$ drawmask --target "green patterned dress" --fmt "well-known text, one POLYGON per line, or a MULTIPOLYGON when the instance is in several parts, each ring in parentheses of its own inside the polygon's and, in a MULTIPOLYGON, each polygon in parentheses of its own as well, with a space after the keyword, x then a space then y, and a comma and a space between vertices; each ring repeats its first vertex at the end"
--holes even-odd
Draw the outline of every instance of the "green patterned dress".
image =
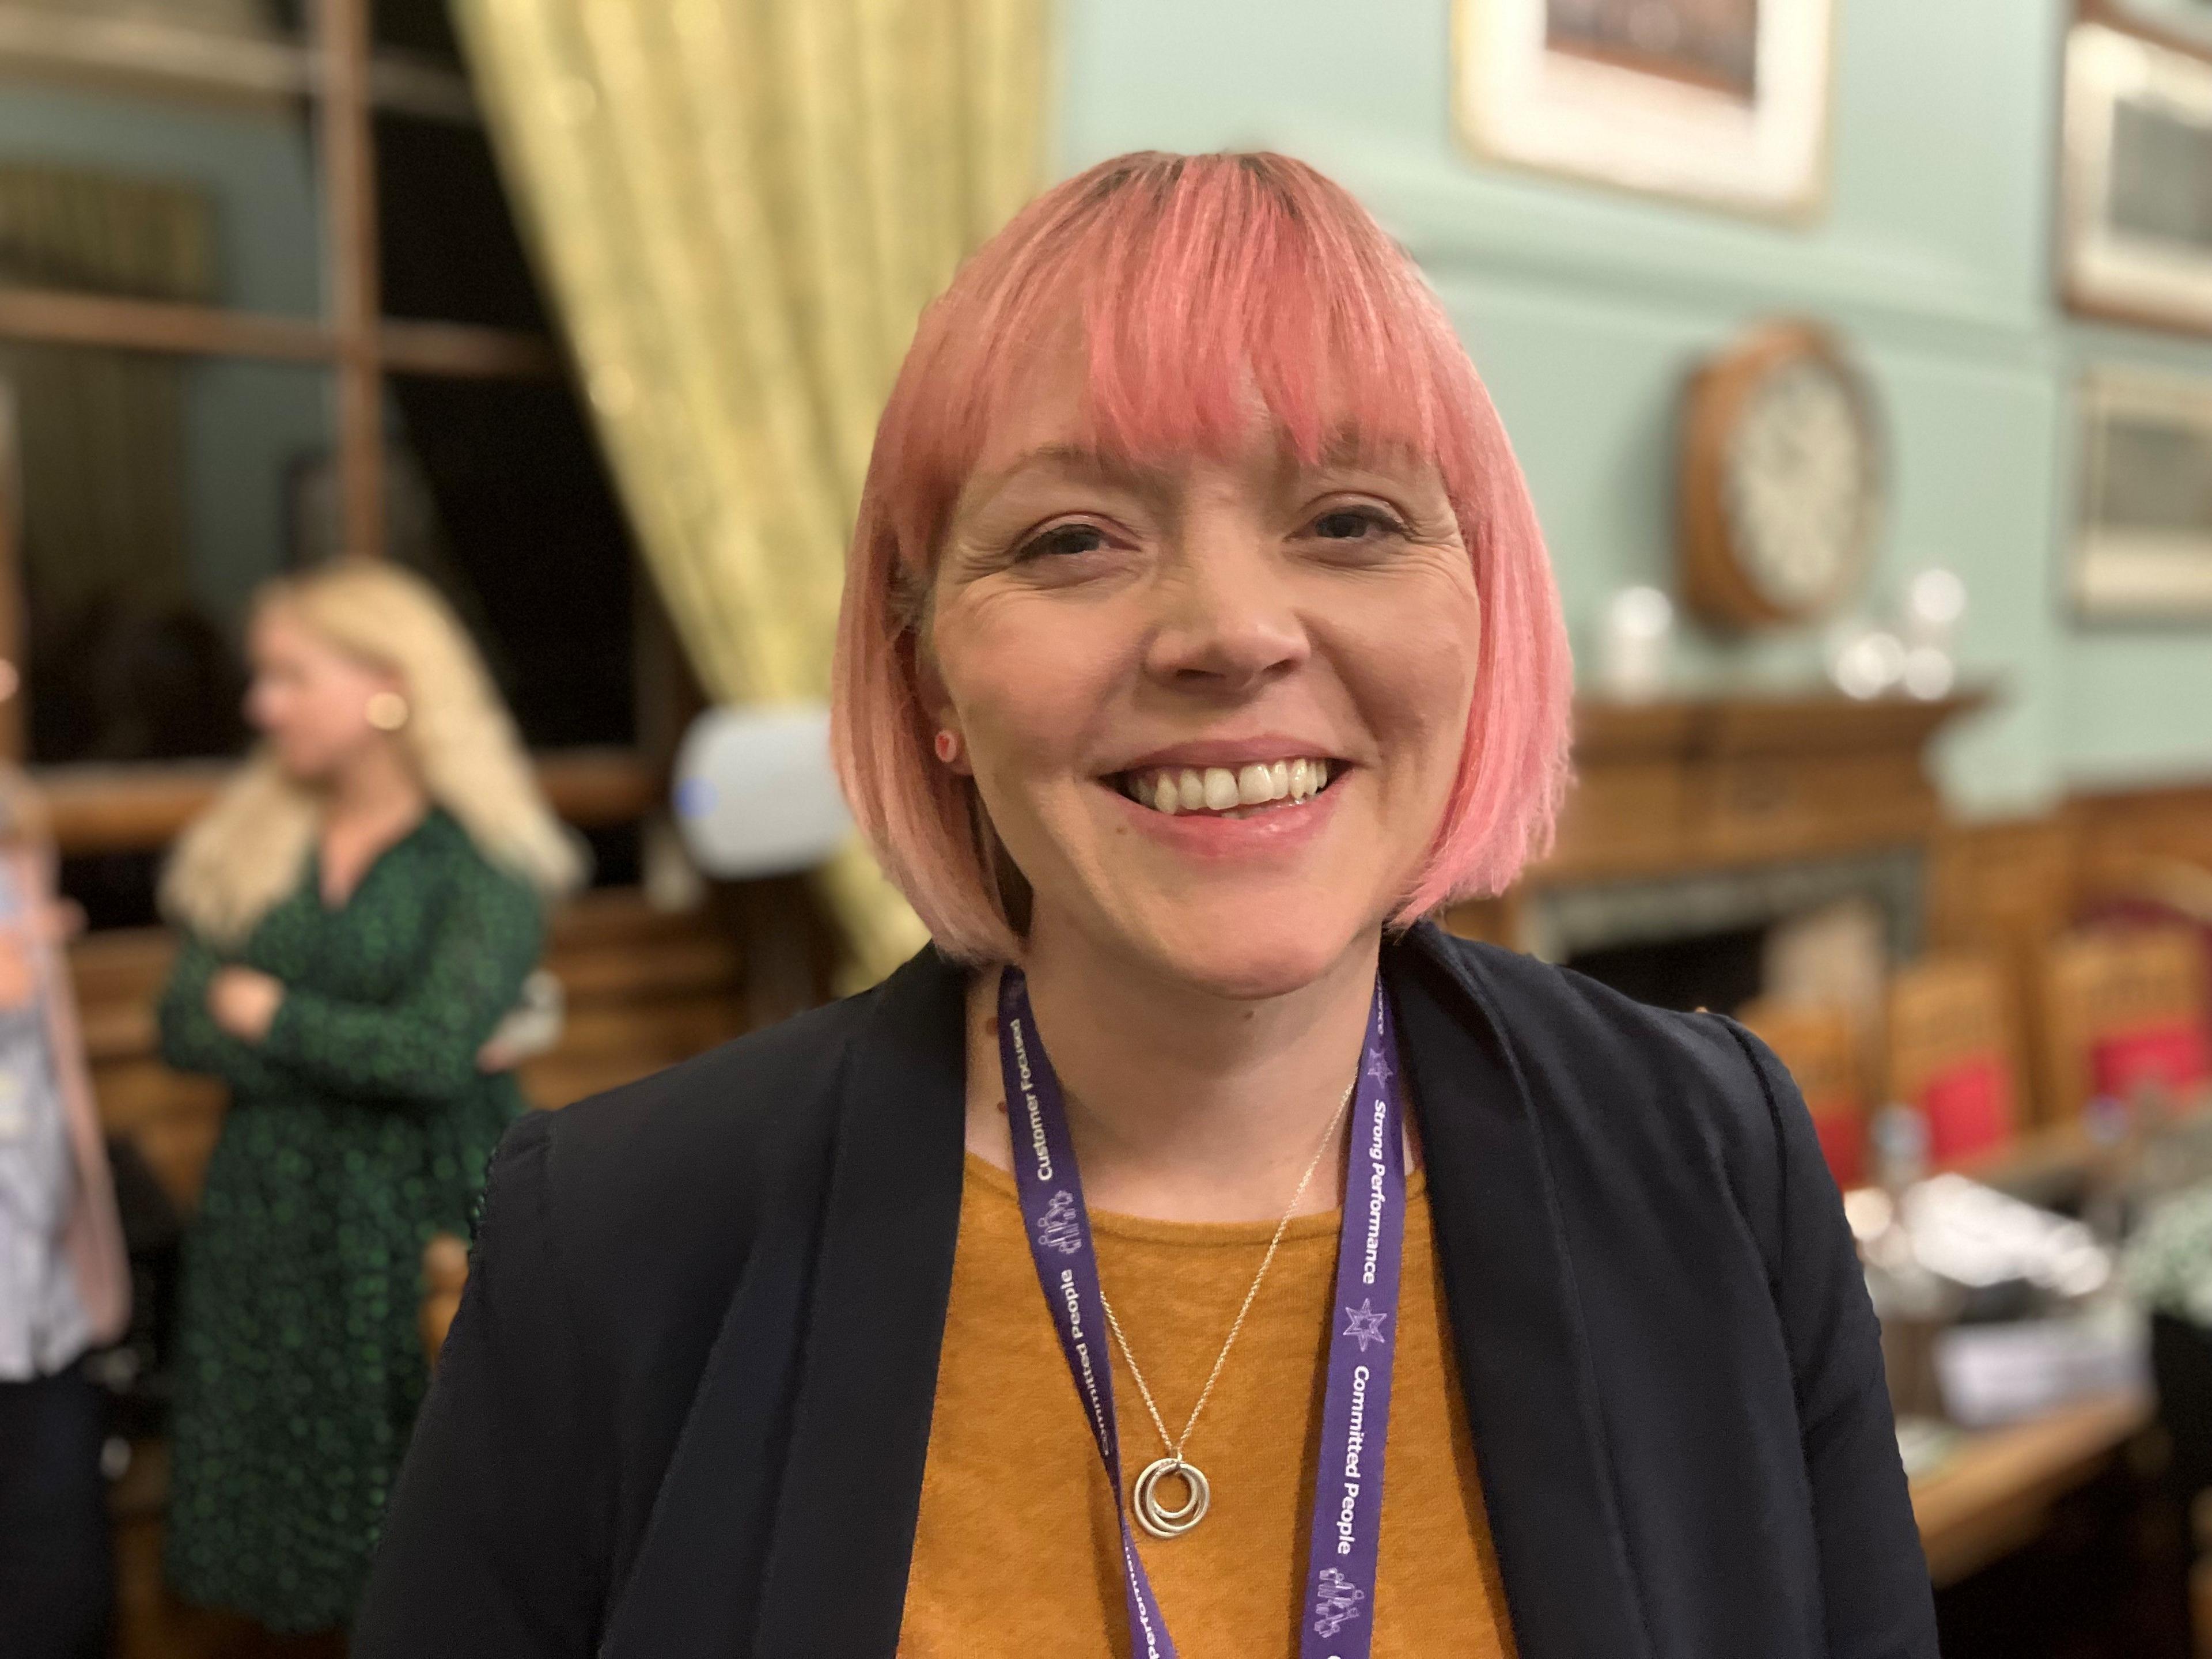
POLYGON ((163 1054, 173 1066, 218 1075, 231 1085, 231 1103, 185 1251, 167 1560, 172 1583, 190 1601, 242 1610, 275 1631, 311 1631, 349 1623, 392 1480, 428 1377, 417 1325, 421 1249, 436 1231, 465 1233, 490 1151, 523 1103, 512 1075, 480 1075, 476 1052, 517 998, 543 943, 543 908, 526 885, 489 865, 453 818, 436 811, 371 866, 342 908, 325 907, 314 860, 297 891, 268 912, 234 960, 276 976, 287 993, 264 1041, 252 1045, 221 1031, 205 1011, 207 982, 224 960, 198 939, 186 939, 160 1010, 163 1054))

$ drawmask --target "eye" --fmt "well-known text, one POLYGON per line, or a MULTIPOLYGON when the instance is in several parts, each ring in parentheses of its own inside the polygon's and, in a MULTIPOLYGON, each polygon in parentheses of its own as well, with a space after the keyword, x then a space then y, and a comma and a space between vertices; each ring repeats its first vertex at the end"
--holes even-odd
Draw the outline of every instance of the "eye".
POLYGON ((1404 527, 1395 517, 1378 507, 1361 505, 1334 507, 1316 517, 1311 523, 1310 532, 1323 540, 1357 541, 1405 534, 1404 527))
POLYGON ((1042 557, 1074 556, 1097 550, 1106 544, 1106 533, 1097 526, 1076 521, 1053 526, 1020 544, 1015 554, 1017 563, 1042 557))

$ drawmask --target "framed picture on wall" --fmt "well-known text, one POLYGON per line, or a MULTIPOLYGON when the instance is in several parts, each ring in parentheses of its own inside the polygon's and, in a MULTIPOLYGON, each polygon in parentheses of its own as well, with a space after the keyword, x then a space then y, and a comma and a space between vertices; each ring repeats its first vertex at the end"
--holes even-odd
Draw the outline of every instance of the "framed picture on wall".
POLYGON ((2076 613, 2093 620, 2212 623, 2212 380, 2106 366, 2088 372, 2080 385, 2079 406, 2084 455, 2080 522, 2069 574, 2076 613))
MULTIPOLYGON (((2060 223, 2061 286, 2069 307, 2081 313, 2133 323, 2212 332, 2212 57, 2095 22, 2073 27, 2066 48, 2060 223)), ((2212 3, 2186 1, 2212 19, 2212 3)))
POLYGON ((2103 21, 2188 48, 2212 52, 2212 0, 2080 0, 2080 15, 2086 21, 2103 21))
POLYGON ((1455 0, 1455 114, 1461 137, 1476 155, 1489 160, 1739 212, 1798 221, 1816 215, 1826 200, 1832 30, 1832 0, 1455 0))

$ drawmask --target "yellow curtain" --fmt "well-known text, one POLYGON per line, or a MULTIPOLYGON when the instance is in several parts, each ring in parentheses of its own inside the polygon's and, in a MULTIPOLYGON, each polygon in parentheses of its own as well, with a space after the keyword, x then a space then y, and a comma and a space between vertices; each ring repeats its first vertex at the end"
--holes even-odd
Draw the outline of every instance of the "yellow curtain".
MULTIPOLYGON (((659 587, 709 695, 734 702, 823 696, 847 541, 879 409, 921 307, 1035 187, 1042 146, 1047 0, 455 0, 454 8, 499 155, 582 374, 600 435, 659 587)), ((872 980, 920 945, 921 925, 857 847, 821 872, 826 897, 847 934, 852 979, 872 980)))

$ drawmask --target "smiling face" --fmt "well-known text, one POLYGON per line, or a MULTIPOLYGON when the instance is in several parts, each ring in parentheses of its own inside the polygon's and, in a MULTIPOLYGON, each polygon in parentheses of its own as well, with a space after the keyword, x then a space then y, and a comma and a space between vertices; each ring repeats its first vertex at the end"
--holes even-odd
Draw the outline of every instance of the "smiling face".
POLYGON ((1300 462, 1260 415, 1234 453, 1130 464, 1091 448, 1079 357, 1068 352, 1004 407, 947 521, 929 594, 921 690, 936 723, 956 734, 994 828, 1032 889, 1031 948, 1071 937, 1141 970, 1221 994, 1260 998, 1298 988, 1371 939, 1407 896, 1433 845, 1459 764, 1475 685, 1480 600, 1458 521, 1433 467, 1396 452, 1300 462))

